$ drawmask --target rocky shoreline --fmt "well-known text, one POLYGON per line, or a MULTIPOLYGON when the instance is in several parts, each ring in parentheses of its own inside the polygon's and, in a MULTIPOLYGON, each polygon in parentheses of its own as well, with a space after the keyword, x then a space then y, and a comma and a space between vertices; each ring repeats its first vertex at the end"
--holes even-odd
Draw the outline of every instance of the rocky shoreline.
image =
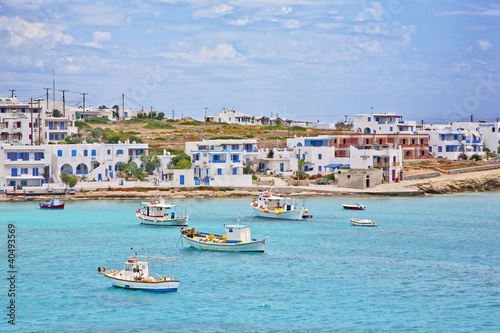
POLYGON ((474 192, 495 191, 500 190, 500 176, 496 174, 486 175, 478 177, 473 177, 462 179, 444 180, 430 181, 426 183, 416 184, 417 188, 429 194, 447 194, 463 192, 474 192))

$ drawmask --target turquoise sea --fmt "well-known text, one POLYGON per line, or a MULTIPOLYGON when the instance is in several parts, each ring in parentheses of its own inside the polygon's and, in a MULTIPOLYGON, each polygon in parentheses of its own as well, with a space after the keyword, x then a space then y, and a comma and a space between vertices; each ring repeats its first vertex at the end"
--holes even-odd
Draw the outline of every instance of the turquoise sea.
POLYGON ((251 217, 250 198, 170 200, 175 203, 188 206, 190 226, 215 233, 223 233, 223 224, 234 223, 240 214, 243 223, 251 225, 253 238, 269 237, 266 253, 246 254, 207 252, 183 247, 179 240, 179 228, 157 228, 140 225, 134 214, 140 201, 105 200, 69 201, 63 211, 38 210, 36 202, 0 202, 1 242, 1 305, 3 310, 0 331, 43 332, 223 332, 328 331, 359 332, 381 331, 440 332, 500 332, 500 192, 402 198, 376 197, 370 198, 299 198, 314 217, 301 221, 280 221, 251 217), (132 255, 131 246, 141 254, 177 257, 179 261, 174 265, 174 276, 182 282, 177 292, 163 293, 124 290, 111 287, 111 283, 97 273, 97 266, 121 269, 126 256, 132 255), (9 286, 7 237, 9 223, 14 224, 16 237, 15 326, 8 324, 9 286), (350 226, 350 217, 368 218, 380 222, 377 228, 350 226), (345 211, 340 204, 357 202, 367 205, 366 211, 345 211))

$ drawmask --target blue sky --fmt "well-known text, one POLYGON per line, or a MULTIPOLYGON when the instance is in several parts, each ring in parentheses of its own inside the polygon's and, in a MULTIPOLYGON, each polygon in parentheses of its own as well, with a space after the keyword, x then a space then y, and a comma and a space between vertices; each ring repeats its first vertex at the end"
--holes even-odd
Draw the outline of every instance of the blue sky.
POLYGON ((57 101, 63 99, 60 90, 65 89, 68 103, 75 106, 83 101, 80 93, 87 92, 86 105, 121 105, 121 95, 125 94, 125 107, 156 111, 202 119, 206 106, 211 116, 223 108, 231 108, 253 115, 277 115, 296 120, 333 122, 358 113, 395 112, 410 120, 440 123, 469 119, 490 121, 500 117, 500 2, 494 1, 414 0, 363 1, 331 0, 247 0, 224 1, 190 0, 80 1, 0 0, 0 56, 0 96, 10 96, 9 89, 14 89, 21 100, 45 97, 43 88, 51 87, 55 77, 57 101))

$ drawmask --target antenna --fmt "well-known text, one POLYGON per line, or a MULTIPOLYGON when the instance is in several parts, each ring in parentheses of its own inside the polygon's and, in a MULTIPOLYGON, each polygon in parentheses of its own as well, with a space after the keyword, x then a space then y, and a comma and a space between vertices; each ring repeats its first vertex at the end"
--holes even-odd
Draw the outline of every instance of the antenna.
POLYGON ((15 94, 14 96, 14 92, 17 90, 13 90, 9 89, 9 90, 11 93, 11 98, 14 98, 15 94))
POLYGON ((58 90, 61 91, 63 94, 63 115, 65 118, 65 92, 69 91, 67 90, 58 90))
POLYGON ((48 111, 49 106, 48 101, 49 103, 49 90, 51 90, 51 88, 44 88, 42 89, 46 90, 46 99, 47 103, 46 107, 46 111, 48 111))
POLYGON ((83 102, 82 117, 84 121, 85 116, 84 118, 85 108, 85 96, 89 93, 81 93, 79 94, 83 95, 83 102))

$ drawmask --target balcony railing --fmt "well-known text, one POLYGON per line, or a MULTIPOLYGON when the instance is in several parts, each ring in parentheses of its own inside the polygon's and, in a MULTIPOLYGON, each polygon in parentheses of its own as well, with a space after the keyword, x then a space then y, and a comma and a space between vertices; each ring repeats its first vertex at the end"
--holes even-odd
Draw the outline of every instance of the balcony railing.
POLYGON ((381 167, 389 167, 389 163, 385 162, 386 163, 381 162, 379 163, 374 163, 374 167, 380 168, 381 167))

